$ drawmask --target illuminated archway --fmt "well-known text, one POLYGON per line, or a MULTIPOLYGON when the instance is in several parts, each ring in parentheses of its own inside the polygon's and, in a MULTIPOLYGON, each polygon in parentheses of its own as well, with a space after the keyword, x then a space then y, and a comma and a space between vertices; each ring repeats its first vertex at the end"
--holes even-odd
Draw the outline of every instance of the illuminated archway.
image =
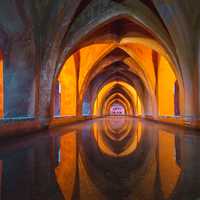
POLYGON ((176 137, 178 137, 172 134, 172 133, 161 130, 160 130, 158 135, 159 161, 159 171, 161 187, 163 193, 164 199, 169 199, 170 196, 173 192, 176 186, 178 181, 181 174, 181 168, 179 165, 179 160, 177 159, 179 155, 177 151, 178 148, 180 151, 180 146, 177 146, 176 137))
MULTIPOLYGON (((175 107, 174 105, 176 100, 178 106, 179 114, 183 112, 183 96, 183 87, 184 86, 180 87, 182 80, 179 73, 172 63, 169 57, 163 48, 157 43, 153 40, 143 39, 128 38, 124 39, 122 43, 118 44, 115 43, 111 44, 107 44, 107 47, 104 47, 108 50, 101 51, 101 56, 95 56, 93 57, 96 61, 93 60, 94 65, 89 67, 84 73, 85 81, 88 81, 89 76, 93 77, 100 69, 98 69, 96 73, 93 69, 95 68, 95 71, 98 67, 98 62, 104 65, 102 71, 106 66, 105 64, 109 62, 105 60, 105 63, 101 63, 101 59, 104 59, 111 52, 116 48, 122 49, 130 55, 133 61, 127 58, 122 61, 127 64, 141 79, 145 86, 151 94, 152 102, 154 102, 154 98, 157 98, 157 105, 158 115, 165 116, 171 115, 172 117, 175 113, 175 107), (175 97, 174 91, 175 81, 179 88, 178 97, 175 97), (158 61, 154 61, 154 57, 153 53, 155 52, 154 48, 159 52, 156 52, 158 61), (163 71, 167 74, 167 76, 163 77, 163 71), (171 102, 167 105, 165 101, 171 102), (164 91, 162 97, 161 94, 162 91, 164 91), (144 45, 146 41, 148 45, 144 45), (105 55, 103 57, 103 51, 105 55), (136 66, 139 66, 138 70, 136 66), (161 100, 163 99, 166 101, 161 100)), ((85 91, 82 87, 90 83, 91 82, 85 83, 82 80, 82 84, 79 84, 80 98, 81 98, 85 91)), ((92 53, 94 49, 91 49, 91 55, 92 53)), ((157 107, 151 105, 150 107, 157 107)), ((97 48, 97 44, 95 48, 97 48)), ((89 52, 89 45, 88 50, 89 52)))
MULTIPOLYGON (((172 49, 170 49, 170 41, 167 45, 164 40, 162 42, 156 38, 154 34, 145 31, 143 26, 136 25, 138 29, 136 33, 134 30, 126 31, 116 39, 115 34, 111 32, 110 35, 105 31, 103 36, 98 35, 98 31, 105 30, 101 27, 96 27, 94 24, 95 30, 91 30, 85 33, 84 37, 77 38, 71 43, 75 44, 71 46, 73 50, 69 53, 79 53, 80 57, 78 65, 79 69, 76 86, 76 96, 80 97, 76 101, 81 107, 77 110, 81 110, 84 106, 84 110, 90 110, 89 105, 82 100, 85 93, 84 87, 91 83, 89 82, 87 77, 94 76, 93 69, 110 53, 115 49, 120 49, 127 53, 130 57, 129 59, 122 59, 125 64, 129 63, 130 68, 137 74, 142 81, 150 95, 150 99, 146 93, 146 96, 141 99, 145 101, 145 107, 153 109, 154 110, 148 110, 145 114, 154 116, 159 115, 169 115, 173 116, 175 112, 175 95, 171 94, 171 92, 167 92, 161 96, 159 91, 167 85, 170 89, 173 82, 173 89, 176 80, 178 83, 180 93, 179 98, 180 105, 179 109, 182 114, 184 111, 184 98, 182 74, 174 53, 172 49), (170 84, 166 84, 166 80, 162 79, 162 71, 160 66, 165 66, 167 66, 170 76, 170 84), (157 64, 158 66, 154 63, 152 52, 156 52, 160 60, 157 64), (166 104, 161 98, 170 100, 169 108, 166 109, 166 104), (95 37, 94 31, 97 33, 95 37), (77 44, 73 42, 77 40, 77 44), (82 106, 82 101, 84 105, 82 106)), ((129 14, 123 14, 119 18, 109 17, 111 18, 102 25, 106 27, 119 20, 126 21, 135 25, 135 22, 129 14)), ((61 57, 61 63, 64 55, 66 55, 67 50, 61 57)), ((100 72, 104 68, 99 68, 96 72, 100 72)), ((59 66, 56 74, 59 70, 59 66)))
POLYGON ((106 115, 110 113, 109 111, 111 106, 114 102, 119 101, 124 107, 127 115, 134 115, 135 113, 135 102, 133 102, 133 98, 132 98, 131 94, 127 94, 127 91, 125 91, 125 88, 122 89, 118 91, 117 91, 115 87, 113 91, 111 90, 108 92, 111 94, 107 94, 102 101, 103 103, 101 107, 101 113, 102 115, 106 115))
POLYGON ((137 115, 141 115, 143 113, 143 109, 144 109, 139 96, 138 96, 137 92, 133 87, 126 83, 121 81, 113 81, 104 86, 99 92, 96 97, 93 108, 93 114, 95 115, 99 115, 101 109, 100 109, 103 104, 103 100, 104 96, 108 93, 111 88, 117 84, 118 84, 125 88, 132 94, 133 102, 135 102, 136 113, 137 115))
MULTIPOLYGON (((138 65, 143 71, 138 71, 137 67, 135 66, 132 67, 137 74, 139 73, 141 79, 153 99, 157 94, 157 100, 158 114, 162 116, 172 116, 180 114, 180 108, 179 104, 180 100, 180 89, 178 81, 176 76, 171 65, 165 57, 157 53, 157 64, 153 56, 153 50, 141 44, 134 43, 130 47, 130 39, 123 41, 123 45, 118 47, 131 54, 136 61, 138 65), (144 60, 138 52, 143 50, 142 54, 146 55, 148 59, 145 60, 151 60, 151 63, 143 61, 144 60), (175 88, 178 84, 178 98, 175 94, 175 88), (178 114, 175 107, 175 100, 178 105, 178 114), (152 93, 156 90, 156 94, 152 93)), ((59 91, 61 91, 61 100, 60 107, 61 116, 72 115, 76 115, 77 111, 77 104, 80 99, 80 102, 84 91, 83 88, 83 84, 90 84, 85 81, 89 78, 88 75, 95 76, 89 72, 94 68, 98 62, 106 56, 111 51, 116 48, 116 44, 112 43, 109 44, 101 44, 91 45, 81 49, 79 53, 80 56, 78 64, 79 71, 77 78, 76 65, 77 65, 74 54, 66 61, 63 68, 60 73, 59 78, 59 91), (77 102, 77 96, 80 96, 80 98, 77 102)), ((128 67, 129 65, 131 68, 131 60, 125 59, 124 62, 129 63, 128 67)), ((159 50, 164 54, 165 54, 164 50, 159 50)))
POLYGON ((179 108, 179 94, 178 97, 176 95, 176 100, 175 99, 175 87, 179 86, 178 85, 178 82, 174 73, 171 68, 171 67, 165 58, 161 56, 159 59, 158 64, 158 78, 157 82, 158 86, 158 111, 160 116, 173 116, 177 114, 180 114, 180 112, 176 113, 175 108, 175 101, 178 101, 177 102, 179 108))
POLYGON ((77 108, 77 100, 76 102, 77 96, 77 85, 76 66, 76 61, 74 55, 72 55, 65 63, 59 75, 58 79, 56 83, 55 92, 55 100, 54 113, 59 111, 61 117, 62 116, 76 116, 77 108))
POLYGON ((125 115, 126 113, 124 105, 117 101, 113 103, 112 104, 110 107, 109 112, 110 110, 110 115, 125 115))
POLYGON ((109 98, 102 106, 102 115, 112 115, 111 113, 111 109, 113 105, 114 103, 114 105, 117 104, 122 106, 124 111, 122 114, 124 115, 131 112, 132 115, 131 108, 131 106, 129 101, 125 98, 123 96, 119 96, 119 94, 115 94, 115 97, 110 98, 112 99, 109 98))

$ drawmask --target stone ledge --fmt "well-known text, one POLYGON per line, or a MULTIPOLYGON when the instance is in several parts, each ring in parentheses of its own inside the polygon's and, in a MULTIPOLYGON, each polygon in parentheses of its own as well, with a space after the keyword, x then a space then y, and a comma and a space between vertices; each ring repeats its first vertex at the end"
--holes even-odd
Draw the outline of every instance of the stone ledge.
POLYGON ((19 119, 9 119, 1 120, 0 123, 0 137, 16 136, 20 135, 24 135, 26 134, 35 132, 43 129, 44 128, 41 124, 39 120, 33 119, 34 118, 30 119, 21 118, 19 119))
MULTIPOLYGON (((103 118, 100 116, 83 116, 76 118, 78 117, 65 116, 67 117, 57 117, 51 120, 48 124, 48 126, 39 120, 38 119, 30 118, 20 118, 4 119, 0 121, 0 137, 20 136, 29 134, 50 128, 54 128, 73 124, 78 123, 89 120, 100 118, 103 118)), ((162 117, 154 118, 151 116, 144 116, 146 117, 138 116, 129 116, 127 117, 132 117, 144 119, 156 122, 165 124, 178 126, 184 128, 188 128, 198 130, 200 130, 200 121, 199 119, 180 117, 162 117)), ((107 117, 109 116, 105 116, 103 117, 107 117)))
POLYGON ((164 123, 166 124, 179 126, 184 128, 188 128, 198 130, 200 130, 200 119, 195 118, 191 117, 169 117, 171 116, 161 117, 155 118, 151 116, 147 116, 143 117, 140 118, 142 118, 156 122, 160 123, 164 123))
POLYGON ((72 117, 57 117, 51 120, 49 124, 49 128, 53 128, 61 126, 63 126, 71 124, 78 123, 83 121, 90 120, 98 118, 99 117, 89 116, 74 117, 76 116, 72 117))
POLYGON ((15 136, 19 136, 26 135, 41 131, 50 128, 54 128, 62 126, 69 125, 82 122, 88 120, 94 119, 98 117, 87 116, 83 116, 78 118, 76 117, 66 116, 68 117, 57 117, 49 121, 48 120, 40 120, 32 118, 8 118, 0 120, 0 137, 4 138, 6 137, 15 136))

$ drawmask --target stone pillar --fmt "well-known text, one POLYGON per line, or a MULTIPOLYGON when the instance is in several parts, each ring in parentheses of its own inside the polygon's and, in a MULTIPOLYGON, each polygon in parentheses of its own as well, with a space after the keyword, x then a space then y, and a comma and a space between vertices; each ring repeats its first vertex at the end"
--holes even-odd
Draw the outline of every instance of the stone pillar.
POLYGON ((61 99, 60 90, 60 84, 58 80, 57 81, 55 86, 55 90, 54 105, 54 115, 56 116, 60 116, 60 105, 61 107, 60 103, 61 99))
POLYGON ((82 112, 81 104, 80 99, 79 84, 80 68, 80 53, 79 51, 75 53, 74 58, 75 62, 76 78, 76 113, 77 117, 80 117, 82 112))
POLYGON ((180 97, 179 99, 180 94, 179 96, 180 91, 179 93, 179 88, 178 81, 176 81, 174 87, 174 114, 177 116, 181 115, 180 114, 180 110, 179 101, 180 97))
POLYGON ((29 37, 21 39, 19 39, 16 41, 11 41, 9 50, 8 55, 7 53, 5 57, 4 72, 4 99, 5 105, 4 114, 5 118, 20 117, 33 117, 35 113, 35 63, 35 55, 33 43, 29 37))
POLYGON ((91 113, 90 106, 90 102, 88 98, 86 97, 88 96, 86 96, 83 101, 83 105, 82 112, 83 115, 90 115, 91 113))

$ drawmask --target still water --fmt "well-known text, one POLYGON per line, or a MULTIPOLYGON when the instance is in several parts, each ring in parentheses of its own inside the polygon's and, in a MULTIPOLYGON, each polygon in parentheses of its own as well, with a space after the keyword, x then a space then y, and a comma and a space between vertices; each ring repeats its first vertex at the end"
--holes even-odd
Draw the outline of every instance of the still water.
POLYGON ((50 130, 30 136, 0 142, 0 200, 64 200, 165 200, 169 199, 180 200, 200 200, 200 139, 197 132, 176 127, 158 124, 151 122, 125 117, 109 117, 104 119, 100 119, 68 127, 64 127, 50 130))

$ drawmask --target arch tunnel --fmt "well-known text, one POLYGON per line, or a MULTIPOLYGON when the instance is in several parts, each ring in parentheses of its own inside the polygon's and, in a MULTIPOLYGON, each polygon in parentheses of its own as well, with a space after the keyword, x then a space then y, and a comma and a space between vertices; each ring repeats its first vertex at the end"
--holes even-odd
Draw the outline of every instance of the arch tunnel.
POLYGON ((187 5, 187 3, 161 2, 150 0, 123 1, 111 0, 79 0, 73 6, 66 0, 61 3, 51 2, 42 4, 38 3, 28 4, 20 6, 17 2, 14 4, 2 3, 2 18, 0 32, 0 115, 2 119, 2 131, 6 133, 10 121, 16 126, 11 130, 11 134, 17 127, 21 130, 35 130, 65 123, 109 115, 110 106, 117 102, 124 108, 124 115, 152 119, 158 121, 199 128, 199 36, 198 3, 187 5), (188 18, 192 12, 188 13, 187 7, 194 9, 194 15, 192 19, 188 18), (70 12, 66 13, 67 7, 71 8, 70 12), (174 5, 174 11, 170 10, 174 5), (16 19, 15 23, 10 19, 16 19), (189 20, 194 23, 188 24, 189 20), (3 10, 7 10, 6 15, 3 10), (182 13, 186 13, 183 18, 182 13))
POLYGON ((134 199, 143 200, 196 200, 200 198, 199 148, 200 140, 199 136, 200 124, 200 1, 195 0, 58 0, 0 0, 0 200, 56 199, 61 200, 97 200, 130 200, 134 199))
POLYGON ((64 64, 59 67, 57 82, 58 85, 55 94, 54 114, 62 116, 71 115, 87 115, 102 116, 106 113, 105 106, 112 102, 119 101, 126 109, 125 113, 136 116, 150 116, 154 117, 161 116, 170 116, 172 117, 181 115, 184 111, 183 101, 184 97, 183 92, 184 88, 183 83, 183 78, 179 69, 174 62, 172 57, 162 43, 157 41, 155 37, 147 32, 143 26, 136 25, 134 21, 122 17, 108 22, 101 27, 97 27, 94 33, 86 38, 66 60, 64 60, 64 64), (121 27, 120 31, 117 27, 121 27))

